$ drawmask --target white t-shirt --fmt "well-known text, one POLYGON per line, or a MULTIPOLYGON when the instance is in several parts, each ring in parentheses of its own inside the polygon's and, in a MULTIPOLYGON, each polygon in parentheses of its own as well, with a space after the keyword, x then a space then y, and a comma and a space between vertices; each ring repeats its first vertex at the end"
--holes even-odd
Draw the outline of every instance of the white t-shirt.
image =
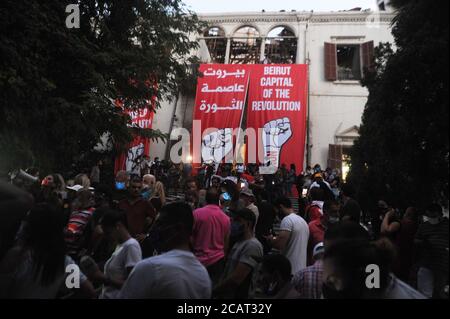
POLYGON ((210 278, 206 269, 191 252, 180 250, 172 250, 161 255, 148 258, 143 260, 136 265, 121 290, 119 297, 125 299, 210 299, 212 288, 210 278))
POLYGON ((308 225, 304 219, 296 214, 292 213, 282 219, 280 226, 280 231, 286 231, 290 232, 290 236, 286 245, 282 253, 285 256, 290 260, 292 269, 292 275, 303 269, 307 267, 307 251, 309 235, 309 229, 308 225))
MULTIPOLYGON (((127 278, 127 268, 135 266, 138 262, 142 260, 142 253, 141 248, 139 244, 134 238, 131 238, 126 241, 120 245, 118 245, 115 251, 110 258, 105 264, 104 273, 107 277, 115 279, 124 280, 127 278)), ((102 293, 99 299, 116 299, 120 291, 120 290, 112 286, 103 286, 102 293)))

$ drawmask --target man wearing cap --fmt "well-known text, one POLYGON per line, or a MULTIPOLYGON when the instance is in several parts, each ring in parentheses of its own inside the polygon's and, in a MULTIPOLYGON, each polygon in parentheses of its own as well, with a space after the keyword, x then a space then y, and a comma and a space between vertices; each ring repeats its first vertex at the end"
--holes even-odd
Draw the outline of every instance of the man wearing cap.
POLYGON ((252 298, 256 284, 256 279, 258 262, 263 256, 263 248, 260 242, 254 236, 254 228, 256 221, 254 213, 248 209, 243 209, 236 212, 233 217, 231 225, 231 231, 230 238, 232 242, 235 242, 230 252, 221 281, 214 289, 213 294, 216 298, 247 299, 252 298))
POLYGON ((322 278, 323 270, 322 261, 324 253, 324 246, 322 242, 321 242, 314 246, 313 252, 313 256, 314 264, 296 273, 293 278, 292 283, 295 288, 300 295, 300 299, 320 299, 322 292, 322 278))
POLYGON ((240 198, 244 203, 244 207, 252 211, 255 216, 255 227, 258 222, 259 216, 259 212, 258 208, 254 203, 255 201, 255 197, 252 190, 246 187, 241 190, 240 194, 240 198))

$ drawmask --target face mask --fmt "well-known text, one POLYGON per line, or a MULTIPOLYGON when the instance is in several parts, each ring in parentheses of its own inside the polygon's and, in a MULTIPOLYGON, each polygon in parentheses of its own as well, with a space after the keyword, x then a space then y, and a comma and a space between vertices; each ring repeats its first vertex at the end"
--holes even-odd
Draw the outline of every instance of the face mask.
POLYGON ((149 199, 151 196, 151 190, 144 190, 141 194, 141 196, 145 199, 149 199))
POLYGON ((231 223, 230 232, 230 237, 237 239, 241 238, 244 234, 245 230, 245 226, 242 224, 238 222, 235 221, 231 223))
POLYGON ((116 182, 115 185, 117 190, 124 190, 126 187, 124 182, 116 182))

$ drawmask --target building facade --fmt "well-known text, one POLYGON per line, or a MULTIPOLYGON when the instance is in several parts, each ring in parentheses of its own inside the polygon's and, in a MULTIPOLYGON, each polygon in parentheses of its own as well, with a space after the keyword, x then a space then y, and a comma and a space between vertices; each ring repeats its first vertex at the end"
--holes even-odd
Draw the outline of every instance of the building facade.
MULTIPOLYGON (((292 12, 228 13, 200 15, 200 19, 207 22, 209 26, 202 35, 198 35, 199 48, 196 53, 203 63, 278 63, 282 64, 296 63, 309 65, 309 95, 307 139, 305 165, 319 164, 323 167, 330 166, 346 170, 345 161, 346 151, 358 136, 358 129, 369 92, 359 84, 365 67, 370 68, 374 47, 381 42, 394 43, 390 28, 394 14, 387 11, 362 11, 356 9, 351 11, 319 13, 311 12, 292 12)), ((167 103, 155 115, 153 127, 168 133, 177 127, 191 128, 194 102, 194 96, 180 96, 172 103, 167 103)), ((166 158, 170 145, 162 143, 154 143, 151 148, 151 157, 166 158)))

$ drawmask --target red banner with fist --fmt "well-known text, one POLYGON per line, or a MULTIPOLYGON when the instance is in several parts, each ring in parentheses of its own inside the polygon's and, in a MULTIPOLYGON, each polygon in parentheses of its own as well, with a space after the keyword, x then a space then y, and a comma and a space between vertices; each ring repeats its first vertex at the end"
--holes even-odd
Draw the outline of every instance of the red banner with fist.
POLYGON ((284 164, 288 167, 294 163, 298 174, 303 168, 305 146, 307 103, 307 65, 252 65, 251 70, 247 117, 247 127, 259 129, 259 139, 258 148, 262 148, 262 159, 258 158, 265 166, 277 168, 284 164))
POLYGON ((194 120, 201 120, 202 130, 214 128, 214 130, 203 134, 201 147, 202 161, 220 163, 235 146, 232 134, 233 130, 240 127, 244 107, 247 107, 247 115, 246 130, 255 132, 256 137, 251 139, 247 133, 247 162, 256 162, 263 163, 267 168, 266 173, 274 173, 278 167, 284 164, 288 167, 295 163, 297 174, 302 172, 305 149, 307 102, 307 65, 290 64, 286 65, 219 65, 205 64, 200 66, 200 71, 204 76, 198 79, 196 100, 194 111, 194 120))
MULTIPOLYGON (((139 136, 135 136, 132 142, 127 147, 127 151, 121 154, 116 158, 115 165, 115 173, 121 170, 124 170, 130 173, 140 175, 140 165, 144 155, 148 156, 150 152, 150 139, 139 136)), ((150 107, 134 111, 128 110, 124 111, 131 119, 131 124, 128 126, 146 129, 151 129, 153 120, 154 113, 150 107)), ((122 103, 120 101, 116 101, 117 107, 122 107, 122 103)))
MULTIPOLYGON (((203 76, 198 79, 196 96, 193 119, 201 121, 202 131, 208 129, 215 128, 216 130, 203 132, 202 136, 201 155, 202 162, 212 162, 219 163, 223 161, 226 155, 230 153, 233 149, 233 130, 239 127, 247 95, 249 79, 249 70, 247 66, 243 65, 203 64, 200 67, 200 72, 203 76)), ((194 161, 200 160, 200 156, 194 155, 194 161)))

